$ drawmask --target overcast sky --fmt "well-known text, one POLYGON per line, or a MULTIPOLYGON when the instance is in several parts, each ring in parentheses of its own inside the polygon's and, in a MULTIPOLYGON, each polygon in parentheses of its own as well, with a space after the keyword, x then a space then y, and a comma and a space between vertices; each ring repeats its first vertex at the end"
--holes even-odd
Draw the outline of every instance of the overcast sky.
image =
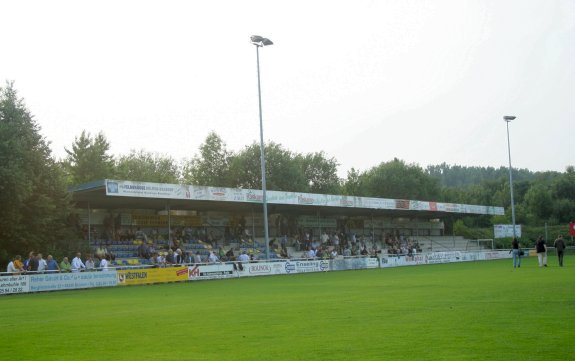
POLYGON ((423 166, 445 163, 473 166, 507 166, 507 142, 504 115, 518 116, 510 125, 512 166, 540 170, 564 171, 567 165, 575 165, 575 1, 529 0, 460 1, 360 1, 225 1, 52 1, 0 0, 1 21, 0 80, 12 80, 59 159, 83 129, 93 134, 103 131, 115 155, 126 154, 132 149, 143 149, 180 159, 192 157, 211 130, 217 132, 234 152, 259 139, 256 50, 249 40, 254 33, 271 39, 275 45, 260 49, 264 130, 264 140, 277 142, 292 151, 304 153, 322 151, 340 161, 339 173, 343 178, 351 167, 364 170, 395 157, 423 166))

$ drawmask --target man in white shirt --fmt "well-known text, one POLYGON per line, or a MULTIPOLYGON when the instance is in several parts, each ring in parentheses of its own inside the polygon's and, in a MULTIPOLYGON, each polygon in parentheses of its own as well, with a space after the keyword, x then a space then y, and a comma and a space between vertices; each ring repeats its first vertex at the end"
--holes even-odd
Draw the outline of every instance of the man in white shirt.
POLYGON ((218 257, 215 255, 213 251, 210 251, 209 258, 208 256, 208 260, 210 263, 214 263, 218 261, 218 257))
POLYGON ((10 273, 20 273, 21 271, 17 269, 15 265, 14 266, 14 261, 10 261, 7 267, 7 272, 10 273))
POLYGON ((40 252, 37 256, 38 262, 38 272, 43 272, 46 270, 47 264, 46 260, 43 259, 43 256, 40 252))
POLYGON ((238 261, 243 262, 249 262, 249 257, 244 250, 238 257, 238 261))
POLYGON ((108 263, 107 256, 106 256, 101 259, 100 264, 99 266, 102 271, 108 271, 108 263))
POLYGON ((76 256, 72 261, 71 266, 72 272, 79 272, 84 269, 85 271, 86 267, 82 261, 81 258, 81 254, 79 251, 76 255, 76 256))

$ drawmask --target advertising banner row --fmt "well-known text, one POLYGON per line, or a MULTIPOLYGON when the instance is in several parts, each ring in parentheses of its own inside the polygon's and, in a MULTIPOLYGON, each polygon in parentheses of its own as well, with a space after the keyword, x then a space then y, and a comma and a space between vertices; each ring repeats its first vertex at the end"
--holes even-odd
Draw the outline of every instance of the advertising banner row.
MULTIPOLYGON (((268 191, 266 196, 267 202, 272 204, 326 206, 337 207, 400 210, 425 211, 434 211, 454 213, 504 215, 503 207, 445 203, 425 201, 392 199, 320 194, 273 191, 268 191)), ((200 200, 253 203, 262 203, 263 195, 261 190, 201 186, 177 184, 164 184, 144 182, 137 182, 118 180, 106 180, 106 196, 135 197, 200 200)))
POLYGON ((149 268, 122 270, 112 270, 104 272, 60 273, 46 274, 1 276, 0 281, 0 295, 10 294, 105 287, 139 285, 161 283, 262 276, 295 274, 313 272, 321 272, 379 268, 470 261, 480 261, 507 258, 511 257, 508 251, 492 251, 490 252, 437 252, 425 255, 372 258, 357 258, 326 260, 285 260, 273 262, 208 264, 165 268, 149 268))
POLYGON ((412 256, 384 257, 380 258, 380 267, 383 268, 403 266, 407 266, 448 263, 472 261, 480 261, 502 259, 512 257, 509 251, 468 252, 453 251, 449 252, 436 252, 429 254, 416 255, 412 256))

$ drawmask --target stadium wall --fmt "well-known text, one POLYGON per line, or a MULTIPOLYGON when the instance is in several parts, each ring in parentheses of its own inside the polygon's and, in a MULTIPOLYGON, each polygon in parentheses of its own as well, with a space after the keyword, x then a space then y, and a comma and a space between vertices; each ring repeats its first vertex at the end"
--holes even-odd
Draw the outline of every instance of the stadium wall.
POLYGON ((482 261, 509 258, 511 257, 508 251, 469 252, 456 251, 450 252, 436 252, 423 255, 390 257, 384 256, 377 258, 368 257, 327 260, 285 260, 270 262, 242 263, 236 262, 161 268, 141 268, 123 269, 95 272, 57 273, 26 275, 10 275, 0 276, 0 295, 79 289, 180 282, 260 276, 285 275, 313 272, 339 271, 359 269, 387 268, 392 267, 474 261, 482 261))

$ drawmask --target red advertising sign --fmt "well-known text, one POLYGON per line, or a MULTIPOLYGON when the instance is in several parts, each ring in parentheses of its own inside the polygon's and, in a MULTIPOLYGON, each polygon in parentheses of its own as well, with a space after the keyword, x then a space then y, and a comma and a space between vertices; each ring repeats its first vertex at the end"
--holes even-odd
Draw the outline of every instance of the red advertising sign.
POLYGON ((575 223, 573 222, 572 221, 569 225, 569 232, 571 236, 575 236, 575 223))

